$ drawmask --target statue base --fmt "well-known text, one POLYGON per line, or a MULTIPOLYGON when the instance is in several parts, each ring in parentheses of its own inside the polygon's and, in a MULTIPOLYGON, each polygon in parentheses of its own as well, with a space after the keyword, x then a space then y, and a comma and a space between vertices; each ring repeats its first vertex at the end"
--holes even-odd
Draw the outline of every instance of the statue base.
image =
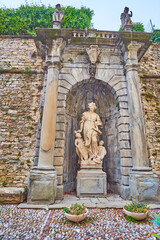
POLYGON ((57 180, 56 171, 54 170, 44 169, 40 169, 36 168, 38 169, 34 169, 30 172, 29 183, 29 188, 27 202, 29 204, 53 204, 55 201, 56 196, 57 180))
POLYGON ((127 31, 131 32, 133 27, 133 25, 131 24, 125 24, 123 27, 123 31, 127 31))
POLYGON ((86 167, 81 167, 77 174, 77 196, 86 197, 102 197, 106 195, 107 193, 106 189, 107 183, 107 176, 105 172, 103 172, 101 167, 85 166, 86 167))
POLYGON ((59 21, 53 21, 52 24, 53 29, 61 29, 61 22, 59 21))

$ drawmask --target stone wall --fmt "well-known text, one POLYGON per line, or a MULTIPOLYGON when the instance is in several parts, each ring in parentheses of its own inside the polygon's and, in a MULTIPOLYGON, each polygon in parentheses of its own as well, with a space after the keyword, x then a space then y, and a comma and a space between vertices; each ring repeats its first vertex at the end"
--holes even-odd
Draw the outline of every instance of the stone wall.
POLYGON ((149 156, 150 162, 152 167, 160 177, 160 44, 152 44, 145 55, 142 59, 140 65, 141 86, 142 94, 142 99, 145 118, 146 133, 149 156))
POLYGON ((9 37, 1 37, 0 42, 0 118, 0 187, 6 186, 7 187, 23 187, 27 185, 28 175, 33 165, 37 130, 37 126, 40 116, 39 111, 42 87, 43 79, 42 60, 37 54, 36 46, 35 46, 33 38, 21 37, 17 38, 9 37))

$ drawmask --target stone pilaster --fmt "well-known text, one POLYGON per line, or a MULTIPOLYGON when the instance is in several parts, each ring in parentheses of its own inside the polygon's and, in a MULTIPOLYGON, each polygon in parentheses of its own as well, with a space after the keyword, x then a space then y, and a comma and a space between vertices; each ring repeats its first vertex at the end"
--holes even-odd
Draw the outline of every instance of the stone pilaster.
POLYGON ((132 171, 131 171, 129 180, 130 184, 131 195, 133 199, 144 201, 143 200, 155 199, 158 187, 158 179, 156 175, 152 171, 149 165, 149 161, 147 151, 147 147, 146 143, 143 116, 140 89, 140 84, 138 72, 138 66, 137 51, 141 48, 141 44, 136 42, 131 42, 128 46, 126 66, 125 65, 126 72, 126 76, 128 87, 128 99, 129 107, 130 127, 130 131, 131 145, 133 165, 132 171))
POLYGON ((47 84, 45 100, 44 107, 42 122, 42 126, 40 144, 39 157, 38 166, 33 169, 30 174, 29 189, 28 199, 28 203, 46 203, 50 204, 54 203, 56 197, 57 187, 57 174, 55 169, 53 160, 54 158, 54 148, 56 129, 56 121, 57 103, 58 83, 59 71, 61 66, 60 61, 61 63, 61 58, 62 52, 64 45, 63 38, 59 38, 54 40, 48 44, 48 54, 46 58, 46 64, 48 65, 47 80, 47 84))

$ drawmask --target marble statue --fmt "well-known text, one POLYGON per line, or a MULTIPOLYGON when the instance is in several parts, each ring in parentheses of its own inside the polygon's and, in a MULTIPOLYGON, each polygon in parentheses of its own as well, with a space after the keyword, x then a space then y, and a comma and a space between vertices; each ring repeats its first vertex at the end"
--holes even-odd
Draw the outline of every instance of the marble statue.
POLYGON ((76 151, 79 158, 79 164, 82 166, 88 166, 93 165, 98 166, 102 166, 102 161, 104 157, 106 154, 106 150, 104 146, 103 147, 104 142, 102 141, 99 142, 99 137, 102 133, 99 128, 102 128, 102 123, 98 114, 94 112, 96 108, 95 102, 94 104, 93 102, 88 104, 89 110, 89 111, 83 113, 82 116, 80 123, 80 129, 76 131, 75 132, 76 139, 75 141, 76 151), (81 133, 83 134, 83 138, 82 139, 81 133))
POLYGON ((53 21, 56 21, 61 22, 64 15, 64 11, 60 11, 61 7, 61 5, 59 4, 57 4, 55 10, 53 14, 53 21))
POLYGON ((130 19, 133 15, 131 10, 129 15, 128 11, 129 13, 129 9, 130 8, 126 7, 125 6, 124 11, 121 15, 120 20, 121 18, 121 24, 123 29, 124 25, 131 25, 132 23, 131 19, 130 19))

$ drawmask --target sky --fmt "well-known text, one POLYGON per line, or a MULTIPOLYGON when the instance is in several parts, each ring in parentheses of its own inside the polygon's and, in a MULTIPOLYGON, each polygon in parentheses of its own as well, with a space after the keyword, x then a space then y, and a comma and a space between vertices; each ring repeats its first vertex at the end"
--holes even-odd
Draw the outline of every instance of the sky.
MULTIPOLYGON (((155 29, 160 29, 160 0, 55 0, 26 0, 29 4, 33 2, 42 4, 46 5, 50 5, 54 7, 58 2, 63 6, 72 6, 78 8, 84 6, 94 10, 94 15, 92 21, 94 28, 99 30, 103 30, 118 31, 120 27, 121 23, 120 19, 120 15, 123 11, 125 6, 129 7, 129 8, 133 13, 132 22, 140 22, 144 24, 146 31, 150 31, 149 24, 151 18, 153 24, 155 25, 155 29)), ((15 8, 19 7, 20 5, 25 4, 25 0, 0 0, 0 7, 15 8)))

